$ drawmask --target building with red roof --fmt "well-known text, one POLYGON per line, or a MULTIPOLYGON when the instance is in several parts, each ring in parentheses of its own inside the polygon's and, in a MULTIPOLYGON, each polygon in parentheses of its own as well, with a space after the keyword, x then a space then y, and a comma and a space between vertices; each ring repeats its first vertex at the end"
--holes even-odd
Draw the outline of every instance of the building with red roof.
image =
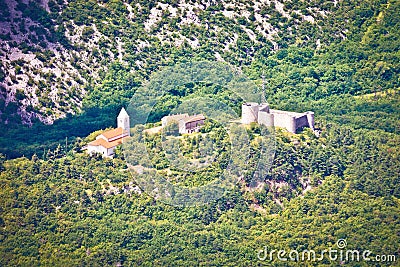
POLYGON ((129 116, 125 109, 122 108, 117 118, 117 128, 106 131, 97 136, 95 141, 90 142, 87 146, 87 153, 92 154, 98 153, 105 157, 112 157, 115 153, 115 148, 123 142, 125 138, 130 137, 130 127, 129 116))

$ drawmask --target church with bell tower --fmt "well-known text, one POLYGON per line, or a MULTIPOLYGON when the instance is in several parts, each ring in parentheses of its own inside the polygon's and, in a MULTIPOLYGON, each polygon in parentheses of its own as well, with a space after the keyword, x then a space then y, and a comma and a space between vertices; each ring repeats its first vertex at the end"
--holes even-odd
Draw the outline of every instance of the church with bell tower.
POLYGON ((122 144, 124 140, 130 136, 130 119, 128 114, 123 107, 117 117, 117 128, 106 131, 97 136, 95 140, 87 144, 87 151, 89 154, 93 154, 97 153, 102 155, 104 157, 112 157, 115 153, 115 149, 118 145, 122 144))

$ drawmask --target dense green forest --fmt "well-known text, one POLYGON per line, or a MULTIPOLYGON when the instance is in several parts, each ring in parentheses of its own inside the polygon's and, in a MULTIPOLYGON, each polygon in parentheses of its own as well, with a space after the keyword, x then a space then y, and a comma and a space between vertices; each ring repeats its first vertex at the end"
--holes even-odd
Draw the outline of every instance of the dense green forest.
MULTIPOLYGON (((257 251, 267 245, 271 249, 310 249, 321 250, 335 247, 335 242, 341 238, 346 239, 349 249, 371 250, 373 255, 386 254, 398 256, 399 232, 400 192, 398 186, 400 169, 399 136, 379 130, 356 129, 331 123, 323 126, 323 134, 317 139, 309 132, 293 135, 277 132, 277 149, 272 169, 264 180, 269 183, 284 183, 283 187, 264 187, 253 192, 246 191, 246 182, 238 183, 234 189, 208 205, 180 208, 167 205, 153 199, 136 187, 121 154, 112 160, 70 151, 56 151, 47 155, 45 161, 35 156, 1 162, 1 243, 2 265, 120 265, 124 266, 151 265, 204 265, 255 266, 265 263, 257 259, 257 251), (313 188, 303 195, 304 188, 300 182, 308 178, 313 188)), ((307 262, 315 266, 339 264, 326 258, 323 262, 307 262)), ((368 262, 347 262, 350 266, 368 265, 368 262)), ((277 260, 274 265, 298 265, 294 262, 281 263, 277 260)), ((154 163, 162 164, 157 158, 154 163)))
MULTIPOLYGON (((0 266, 324 266, 399 266, 400 256, 400 72, 400 4, 397 0, 269 1, 259 4, 248 1, 221 2, 177 1, 48 1, 47 7, 32 1, 0 1, 0 25, 6 25, 0 35, 0 84, 0 266), (125 162, 130 155, 119 149, 113 159, 87 155, 80 149, 104 129, 115 126, 115 119, 122 106, 127 107, 134 94, 146 84, 153 73, 178 63, 221 59, 261 87, 261 76, 265 75, 265 96, 272 108, 295 111, 314 111, 318 136, 309 129, 301 129, 294 135, 280 128, 275 131, 276 149, 271 167, 262 179, 262 186, 253 187, 250 181, 259 152, 259 134, 263 129, 254 124, 244 129, 250 138, 246 174, 227 192, 206 205, 179 207, 166 204, 141 189, 125 162), (379 262, 331 260, 327 257, 320 261, 260 260, 260 250, 316 250, 338 249, 337 240, 346 239, 346 249, 371 252, 370 258, 380 255, 395 255, 396 261, 379 262), (11 57, 12 49, 35 55, 42 65, 35 69, 28 61, 11 57), (60 76, 45 72, 45 68, 60 68, 60 76), (49 124, 43 123, 43 118, 56 118, 49 124), (21 114, 34 114, 26 122, 21 114), (149 22, 156 12, 159 16, 153 23, 149 22), (28 39, 17 41, 21 33, 28 39), (27 87, 17 85, 26 79, 27 87)), ((206 184, 222 173, 230 155, 229 138, 221 126, 210 119, 199 133, 177 139, 184 159, 201 163, 208 160, 199 156, 200 144, 209 139, 219 145, 212 153, 216 160, 212 165, 194 174, 175 168, 161 146, 162 134, 143 136, 150 162, 137 156, 137 163, 153 165, 152 173, 166 175, 174 183, 190 187, 206 184)), ((137 127, 150 127, 185 100, 206 94, 226 104, 239 114, 242 101, 218 85, 199 82, 184 85, 168 92, 150 117, 151 124, 137 127)))

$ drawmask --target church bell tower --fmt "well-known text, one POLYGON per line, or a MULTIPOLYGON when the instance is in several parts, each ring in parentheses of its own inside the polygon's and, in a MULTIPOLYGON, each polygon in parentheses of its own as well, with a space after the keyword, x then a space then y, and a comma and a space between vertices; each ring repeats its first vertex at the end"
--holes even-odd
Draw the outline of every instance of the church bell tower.
POLYGON ((124 132, 127 132, 129 137, 130 133, 130 121, 129 116, 125 109, 123 108, 122 108, 117 118, 117 127, 123 128, 124 132))

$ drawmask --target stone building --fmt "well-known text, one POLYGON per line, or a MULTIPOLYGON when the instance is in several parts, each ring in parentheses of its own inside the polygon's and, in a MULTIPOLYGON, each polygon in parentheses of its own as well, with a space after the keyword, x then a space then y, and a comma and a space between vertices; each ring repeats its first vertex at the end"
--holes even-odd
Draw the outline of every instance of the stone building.
POLYGON ((183 114, 176 114, 165 116, 161 119, 162 125, 162 127, 165 127, 172 122, 178 122, 182 119, 188 118, 189 116, 188 112, 183 114))
POLYGON ((196 115, 190 116, 189 117, 179 120, 179 132, 180 134, 187 133, 199 132, 201 126, 204 125, 205 118, 204 115, 200 114, 196 115))
POLYGON ((270 109, 268 103, 263 103, 259 104, 254 102, 247 102, 242 104, 242 112, 241 123, 245 124, 249 124, 253 122, 259 123, 259 124, 272 127, 281 127, 286 129, 290 132, 295 133, 298 128, 304 127, 308 127, 314 130, 314 112, 309 111, 302 113, 270 109))
POLYGON ((199 114, 190 116, 186 113, 182 114, 169 115, 162 118, 162 127, 164 127, 173 122, 177 122, 179 126, 179 133, 181 134, 197 132, 199 131, 201 126, 204 125, 205 117, 203 114, 199 114))

